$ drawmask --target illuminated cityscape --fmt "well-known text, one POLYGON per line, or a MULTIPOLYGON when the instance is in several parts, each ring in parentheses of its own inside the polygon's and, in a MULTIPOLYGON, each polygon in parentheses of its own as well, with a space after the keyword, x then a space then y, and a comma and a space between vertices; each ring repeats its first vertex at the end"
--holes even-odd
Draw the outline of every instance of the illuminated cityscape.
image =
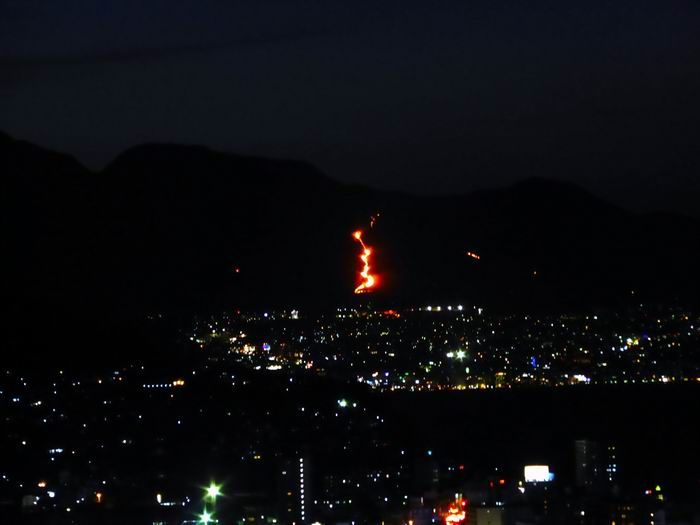
POLYGON ((96 372, 2 372, 0 398, 4 420, 3 450, 11 451, 0 472, 1 512, 27 523, 311 523, 481 524, 527 523, 673 523, 672 516, 692 516, 688 504, 697 494, 694 464, 680 466, 674 452, 691 448, 693 422, 684 417, 684 398, 697 387, 700 365, 688 350, 696 347, 700 334, 697 315, 678 309, 631 309, 625 316, 601 312, 586 315, 536 316, 495 315, 480 307, 436 305, 398 310, 343 308, 313 315, 297 310, 220 314, 181 328, 171 343, 184 351, 183 357, 162 356, 159 364, 130 366, 96 372), (649 425, 648 411, 663 406, 675 431, 673 439, 639 435, 649 425), (548 414, 578 404, 578 415, 564 432, 548 414), (517 397, 492 398, 491 390, 517 393, 517 397), (516 431, 525 423, 530 429, 526 438, 516 431), (657 458, 644 464, 650 446, 657 458), (467 400, 457 390, 475 390, 467 400), (586 402, 607 398, 607 406, 586 402))
POLYGON ((472 0, 288 1, 227 2, 207 0, 33 2, 0 0, 0 279, 0 525, 700 525, 700 31, 700 2, 642 0, 540 2, 472 0))
POLYGON ((215 360, 231 360, 248 366, 254 370, 301 372, 361 383, 377 391, 421 391, 508 388, 520 386, 603 385, 700 382, 700 357, 695 350, 700 342, 700 316, 680 309, 639 308, 620 313, 605 312, 583 315, 495 315, 482 308, 459 305, 436 305, 402 310, 337 309, 329 314, 305 315, 297 310, 243 314, 229 313, 197 322, 189 339, 215 360))

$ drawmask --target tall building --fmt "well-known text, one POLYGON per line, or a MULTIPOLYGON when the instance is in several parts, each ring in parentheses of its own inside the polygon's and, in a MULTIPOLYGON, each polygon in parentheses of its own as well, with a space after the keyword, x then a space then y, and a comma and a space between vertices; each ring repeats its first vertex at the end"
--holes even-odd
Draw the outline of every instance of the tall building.
POLYGON ((298 457, 285 461, 282 465, 280 472, 278 512, 283 523, 298 524, 310 523, 310 485, 309 458, 300 454, 298 457))
POLYGON ((604 446, 592 440, 576 440, 575 445, 575 474, 576 486, 588 490, 602 490, 616 486, 618 479, 618 457, 616 445, 610 444, 604 446))
POLYGON ((308 490, 309 485, 308 478, 309 467, 308 462, 303 457, 299 457, 298 461, 299 483, 299 492, 298 496, 299 500, 299 513, 300 523, 305 524, 307 521, 307 514, 308 508, 307 504, 308 490))
POLYGON ((618 464, 617 463, 617 453, 615 445, 608 445, 607 449, 606 466, 606 471, 607 481, 612 484, 616 483, 617 481, 618 464))
POLYGON ((595 441, 585 440, 575 440, 575 479, 577 488, 592 489, 599 484, 602 474, 601 462, 599 446, 595 441))

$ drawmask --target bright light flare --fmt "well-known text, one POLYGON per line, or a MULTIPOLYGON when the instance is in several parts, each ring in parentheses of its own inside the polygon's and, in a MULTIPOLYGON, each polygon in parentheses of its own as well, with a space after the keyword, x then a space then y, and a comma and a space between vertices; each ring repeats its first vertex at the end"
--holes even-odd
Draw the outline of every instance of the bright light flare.
POLYGON ((209 487, 206 488, 206 497, 212 500, 213 500, 217 497, 222 495, 221 490, 221 486, 216 484, 212 482, 209 487))
POLYGON ((363 234, 362 230, 358 230, 353 233, 353 238, 361 244, 362 248, 362 252, 360 258, 363 264, 363 268, 360 274, 362 280, 359 285, 355 288, 354 293, 358 294, 370 292, 376 284, 377 280, 376 276, 370 273, 371 270, 370 259, 372 252, 371 248, 365 245, 362 239, 363 234))
POLYGON ((206 524, 204 525, 211 523, 213 520, 213 515, 210 513, 205 509, 199 517, 199 523, 206 524))

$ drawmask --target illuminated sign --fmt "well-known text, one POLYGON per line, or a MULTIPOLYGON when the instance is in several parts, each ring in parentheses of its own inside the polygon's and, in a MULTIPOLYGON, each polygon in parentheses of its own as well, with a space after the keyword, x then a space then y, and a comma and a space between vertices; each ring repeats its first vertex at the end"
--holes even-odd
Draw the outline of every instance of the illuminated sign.
POLYGON ((524 467, 524 477, 526 482, 548 482, 553 480, 554 474, 549 471, 549 466, 545 465, 529 465, 524 467))

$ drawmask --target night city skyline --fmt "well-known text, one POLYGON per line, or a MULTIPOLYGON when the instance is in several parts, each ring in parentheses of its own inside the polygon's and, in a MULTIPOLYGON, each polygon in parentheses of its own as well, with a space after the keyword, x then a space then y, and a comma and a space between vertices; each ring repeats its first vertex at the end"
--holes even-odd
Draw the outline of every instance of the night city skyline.
POLYGON ((0 223, 3 241, 0 334, 0 525, 700 525, 700 455, 697 426, 700 403, 700 66, 700 4, 690 1, 467 2, 272 0, 233 2, 180 0, 73 2, 0 0, 0 223))

